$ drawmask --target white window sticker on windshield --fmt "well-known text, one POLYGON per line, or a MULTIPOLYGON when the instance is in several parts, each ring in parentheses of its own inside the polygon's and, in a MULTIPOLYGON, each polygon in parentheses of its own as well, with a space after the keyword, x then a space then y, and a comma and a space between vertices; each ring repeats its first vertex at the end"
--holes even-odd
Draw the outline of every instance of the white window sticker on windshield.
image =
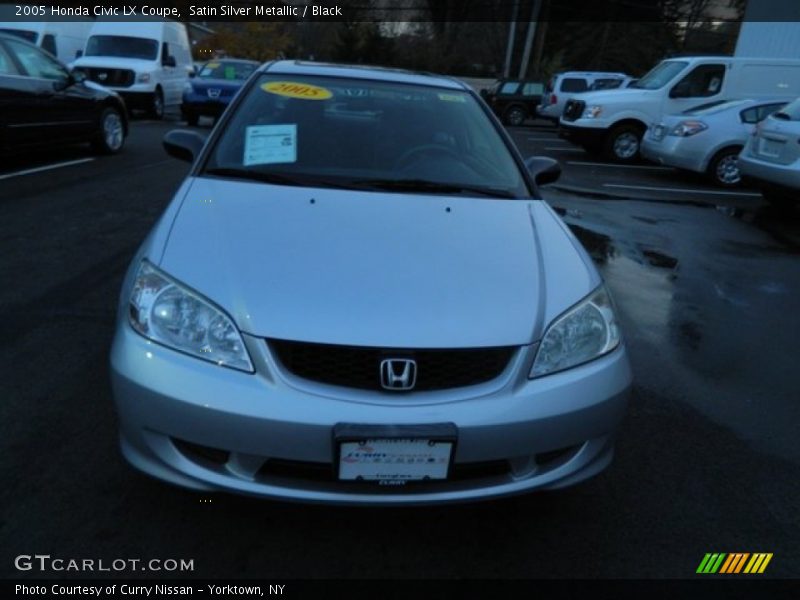
POLYGON ((297 149, 296 145, 297 133, 297 124, 282 124, 280 125, 268 125, 250 126, 246 128, 246 134, 243 163, 244 166, 264 164, 293 163, 297 161, 297 149))

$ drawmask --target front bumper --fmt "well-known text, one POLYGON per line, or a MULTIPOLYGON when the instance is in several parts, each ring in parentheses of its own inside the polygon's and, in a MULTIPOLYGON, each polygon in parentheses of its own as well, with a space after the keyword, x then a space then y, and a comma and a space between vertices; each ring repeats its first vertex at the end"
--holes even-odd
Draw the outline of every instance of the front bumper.
POLYGON ((559 127, 558 132, 560 137, 576 144, 591 147, 598 147, 605 142, 607 135, 607 129, 601 128, 584 127, 566 124, 562 118, 559 122, 559 127))
POLYGON ((190 97, 184 97, 181 107, 181 112, 184 117, 191 115, 217 117, 221 115, 228 106, 229 100, 212 100, 207 97, 205 98, 194 96, 190 97))
POLYGON ((647 159, 660 164, 701 173, 705 171, 708 163, 707 153, 708 148, 688 138, 683 138, 676 136, 666 136, 660 141, 654 139, 647 135, 643 138, 640 148, 641 155, 647 159))
POLYGON ((122 451, 130 463, 148 474, 181 486, 207 491, 227 491, 295 501, 349 504, 395 505, 458 502, 504 496, 533 490, 566 487, 596 474, 609 464, 613 455, 613 435, 624 414, 631 384, 631 373, 624 347, 588 364, 533 381, 524 377, 533 358, 532 347, 520 348, 503 374, 491 382, 457 390, 399 395, 345 389, 297 379, 275 362, 264 339, 243 335, 257 373, 241 373, 181 354, 143 339, 124 322, 119 325, 111 352, 111 378, 119 418, 122 451), (334 449, 333 428, 338 422, 377 425, 430 424, 444 422, 456 424, 458 435, 453 466, 473 475, 452 480, 420 483, 389 489, 371 483, 339 482, 333 475, 334 449), (487 464, 507 466, 503 469, 481 470, 487 464), (276 463, 283 465, 279 473, 266 467, 276 463), (312 471, 323 476, 305 476, 312 471))

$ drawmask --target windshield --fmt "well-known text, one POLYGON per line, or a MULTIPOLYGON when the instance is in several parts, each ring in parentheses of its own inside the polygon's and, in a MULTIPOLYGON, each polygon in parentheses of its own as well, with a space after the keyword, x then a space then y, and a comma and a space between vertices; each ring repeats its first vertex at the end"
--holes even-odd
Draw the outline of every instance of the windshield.
POLYGON ((263 74, 249 90, 224 128, 205 165, 204 174, 252 178, 293 185, 314 185, 368 189, 454 193, 465 192, 503 197, 529 197, 530 193, 508 148, 490 120, 470 93, 458 90, 387 82, 313 76, 263 74))
POLYGON ((158 55, 159 44, 156 40, 136 37, 120 36, 97 35, 89 38, 87 43, 85 56, 108 56, 132 58, 148 60, 155 60, 158 55))
POLYGON ((246 80, 259 65, 256 63, 238 62, 210 62, 205 65, 196 77, 202 78, 234 80, 246 80))
POLYGON ((0 33, 4 33, 15 36, 27 41, 35 44, 38 36, 35 31, 18 29, 0 28, 0 33))
POLYGON ((665 85, 686 67, 690 63, 683 61, 664 61, 655 67, 634 84, 628 87, 634 88, 654 90, 659 89, 665 85))

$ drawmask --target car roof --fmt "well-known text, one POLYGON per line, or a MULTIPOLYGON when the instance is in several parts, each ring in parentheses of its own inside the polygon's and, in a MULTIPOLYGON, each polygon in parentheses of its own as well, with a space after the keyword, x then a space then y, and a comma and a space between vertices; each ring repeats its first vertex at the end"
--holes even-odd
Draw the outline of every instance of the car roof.
POLYGON ((470 90, 466 84, 454 78, 428 73, 374 66, 325 63, 291 60, 282 60, 269 63, 262 66, 262 72, 292 75, 312 75, 402 83, 461 90, 470 90))

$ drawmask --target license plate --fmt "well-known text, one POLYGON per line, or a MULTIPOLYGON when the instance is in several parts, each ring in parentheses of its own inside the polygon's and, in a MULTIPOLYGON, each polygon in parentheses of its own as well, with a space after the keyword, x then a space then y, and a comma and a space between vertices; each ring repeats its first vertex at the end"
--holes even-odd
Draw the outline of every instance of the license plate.
POLYGON ((446 441, 421 438, 384 438, 342 442, 339 446, 339 479, 354 481, 375 481, 384 483, 401 485, 408 481, 435 480, 442 480, 447 478, 454 445, 453 441, 446 441))
POLYGON ((759 153, 763 155, 775 157, 779 156, 784 146, 784 142, 782 141, 767 139, 762 137, 759 153))
POLYGON ((453 458, 458 435, 457 425, 451 423, 408 424, 396 425, 380 425, 345 423, 337 423, 333 429, 334 450, 336 454, 335 465, 338 478, 343 481, 362 481, 373 482, 383 485, 404 485, 409 482, 447 479, 453 458))

